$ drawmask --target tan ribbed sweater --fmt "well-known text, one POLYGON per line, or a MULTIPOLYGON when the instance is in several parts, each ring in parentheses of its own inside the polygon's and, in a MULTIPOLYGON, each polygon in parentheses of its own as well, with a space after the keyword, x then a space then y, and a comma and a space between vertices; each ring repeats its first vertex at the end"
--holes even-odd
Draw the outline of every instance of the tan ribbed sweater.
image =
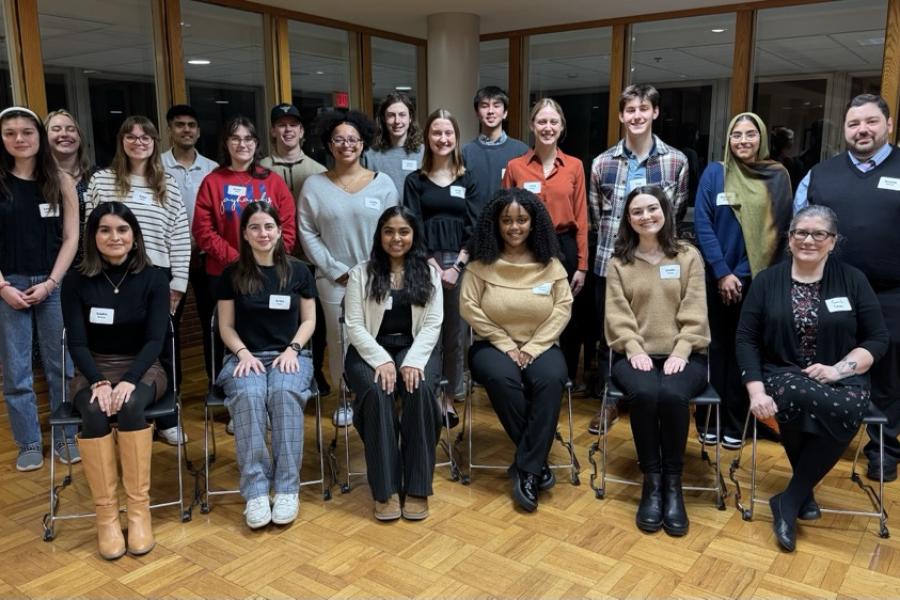
POLYGON ((692 246, 687 245, 673 258, 664 257, 660 263, 653 265, 639 258, 627 265, 617 258, 610 260, 607 276, 605 332, 609 347, 630 358, 643 352, 652 355, 673 355, 687 360, 692 352, 705 351, 710 341, 703 262, 699 252, 692 246))
POLYGON ((504 353, 518 348, 535 358, 557 342, 570 317, 573 299, 564 267, 556 258, 545 266, 535 263, 518 264, 499 259, 490 265, 475 260, 469 263, 462 281, 460 293, 460 313, 473 329, 478 337, 487 340, 504 353))

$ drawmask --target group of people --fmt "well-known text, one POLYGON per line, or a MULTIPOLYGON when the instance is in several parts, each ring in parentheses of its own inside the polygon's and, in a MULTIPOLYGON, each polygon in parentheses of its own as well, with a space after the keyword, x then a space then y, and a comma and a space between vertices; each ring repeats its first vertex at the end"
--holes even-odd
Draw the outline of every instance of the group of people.
MULTIPOLYGON (((844 127, 848 151, 813 168, 793 191, 789 172, 768 155, 767 128, 757 114, 739 113, 729 124, 723 162, 711 162, 700 179, 694 211, 695 246, 677 236, 688 193, 686 156, 651 133, 661 97, 651 85, 631 85, 618 98, 624 138, 593 161, 587 178, 583 163, 559 149, 567 125, 562 107, 550 97, 536 101, 530 116, 533 148, 503 131, 509 99, 499 87, 482 88, 473 99, 481 133, 463 146, 456 117, 437 109, 418 128, 414 103, 403 93, 391 93, 379 107, 375 122, 355 111, 324 113, 315 128, 330 156, 326 167, 302 153, 305 131, 297 107, 280 103, 271 112, 272 155, 263 158, 255 124, 235 116, 222 129, 219 164, 198 153, 199 119, 190 105, 173 106, 166 115, 172 149, 162 154, 159 132, 146 117, 128 117, 119 130, 113 164, 99 171, 88 159, 81 130, 71 113, 56 110, 43 121, 24 106, 0 111, 0 341, 4 394, 22 472, 41 468, 43 452, 30 364, 33 325, 48 381, 68 380, 71 399, 83 420, 80 432, 67 427, 53 452, 61 462, 83 462, 96 508, 100 554, 109 559, 153 549, 148 490, 153 430, 144 417, 147 406, 170 398, 181 375, 178 354, 163 350, 177 342, 186 289, 192 285, 203 332, 207 372, 227 397, 248 527, 291 523, 298 514, 304 407, 316 383, 323 394, 347 384, 354 400, 335 409, 336 425, 354 425, 363 440, 376 520, 427 519, 439 428, 459 421, 452 402, 465 396, 465 367, 486 392, 516 450, 509 469, 514 502, 529 513, 556 480, 547 462, 566 384, 576 380, 587 323, 599 324, 599 372, 624 390, 643 483, 635 524, 643 531, 684 535, 690 526, 681 491, 682 462, 691 421, 689 403, 710 381, 723 399, 722 439, 704 428, 702 442, 739 448, 748 407, 760 420, 775 416, 794 474, 786 490, 771 500, 776 538, 785 550, 795 548, 796 520, 819 517, 813 489, 839 459, 873 401, 888 418, 884 465, 873 442, 866 447, 870 476, 894 480, 900 452, 900 263, 887 252, 891 223, 900 222, 900 155, 887 140, 893 125, 884 99, 864 94, 849 102, 844 127), (128 502, 128 540, 118 524, 116 449, 128 502), (65 326, 68 355, 58 346, 65 326), (329 377, 321 372, 327 352, 329 377)), ((187 441, 174 416, 155 422, 161 439, 176 445, 187 441)), ((589 426, 595 433, 627 407, 604 406, 589 426)), ((51 409, 63 401, 60 386, 50 385, 51 409)))

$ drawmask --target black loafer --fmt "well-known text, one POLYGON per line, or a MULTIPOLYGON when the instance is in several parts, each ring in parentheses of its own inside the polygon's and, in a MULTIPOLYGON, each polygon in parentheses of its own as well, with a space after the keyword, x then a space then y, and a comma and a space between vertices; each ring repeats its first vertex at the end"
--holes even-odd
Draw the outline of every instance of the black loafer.
POLYGON ((540 491, 546 491, 554 487, 556 482, 556 478, 554 472, 546 463, 542 468, 538 486, 540 491))
POLYGON ((796 523, 788 522, 783 516, 780 501, 780 494, 771 497, 769 502, 773 518, 773 529, 777 541, 781 548, 788 552, 793 552, 796 547, 796 523))
POLYGON ((812 493, 810 495, 801 507, 799 512, 798 519, 808 521, 820 519, 822 515, 821 510, 812 493))
POLYGON ((533 512, 537 509, 538 501, 538 476, 516 469, 516 472, 513 484, 513 497, 517 504, 524 510, 528 512, 533 512))
POLYGON ((662 484, 662 475, 659 473, 648 473, 644 475, 641 498, 636 515, 636 526, 642 531, 649 533, 657 532, 663 526, 663 507, 662 484))
POLYGON ((442 422, 442 425, 449 425, 449 428, 452 429, 458 426, 460 421, 459 415, 455 411, 449 412, 449 410, 446 414, 446 421, 442 422))
POLYGON ((662 524, 667 534, 674 537, 684 536, 689 530, 689 522, 683 498, 681 475, 667 474, 663 476, 663 489, 662 493, 663 499, 662 524))
MULTIPOLYGON (((890 462, 886 462, 884 466, 884 482, 886 483, 894 481, 897 479, 897 463, 892 461, 890 462)), ((873 460, 869 460, 866 476, 869 479, 875 481, 879 481, 880 473, 880 464, 877 459, 873 460)))

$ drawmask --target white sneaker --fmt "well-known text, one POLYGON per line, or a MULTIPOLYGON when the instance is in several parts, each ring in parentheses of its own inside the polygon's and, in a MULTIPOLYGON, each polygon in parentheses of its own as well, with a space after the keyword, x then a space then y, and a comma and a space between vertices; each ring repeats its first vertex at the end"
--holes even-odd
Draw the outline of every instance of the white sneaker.
POLYGON ((229 435, 234 435, 234 422, 233 418, 230 418, 227 425, 226 426, 226 433, 229 435))
POLYGON ((272 519, 272 515, 268 496, 264 495, 252 499, 246 503, 244 512, 246 523, 251 529, 257 529, 268 525, 272 519))
POLYGON ((271 519, 275 524, 282 525, 288 524, 294 521, 298 514, 299 502, 299 498, 298 494, 279 494, 275 494, 274 501, 272 508, 271 519))
POLYGON ((158 434, 163 441, 170 445, 174 445, 185 444, 187 441, 187 435, 176 426, 166 429, 158 429, 158 434))
POLYGON ((351 425, 353 420, 353 409, 349 406, 338 406, 333 415, 333 422, 336 427, 345 427, 351 425))

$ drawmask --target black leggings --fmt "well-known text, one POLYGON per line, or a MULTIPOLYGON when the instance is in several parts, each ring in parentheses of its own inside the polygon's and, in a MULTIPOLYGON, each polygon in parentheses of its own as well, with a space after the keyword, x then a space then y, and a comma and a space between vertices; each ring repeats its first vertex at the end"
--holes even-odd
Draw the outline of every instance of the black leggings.
POLYGON ((843 442, 832 437, 809 433, 803 430, 799 419, 789 422, 779 424, 781 439, 793 471, 791 480, 781 497, 782 512, 789 521, 796 519, 802 506, 812 493, 814 488, 836 464, 852 439, 843 442))
POLYGON ((117 414, 109 418, 100 408, 98 401, 91 402, 91 391, 89 387, 81 390, 76 394, 73 401, 76 409, 82 418, 82 427, 81 438, 98 438, 108 435, 111 431, 110 422, 117 422, 119 431, 137 431, 147 427, 147 422, 144 416, 146 408, 155 401, 156 393, 156 384, 149 385, 139 382, 128 401, 121 408, 117 414))

